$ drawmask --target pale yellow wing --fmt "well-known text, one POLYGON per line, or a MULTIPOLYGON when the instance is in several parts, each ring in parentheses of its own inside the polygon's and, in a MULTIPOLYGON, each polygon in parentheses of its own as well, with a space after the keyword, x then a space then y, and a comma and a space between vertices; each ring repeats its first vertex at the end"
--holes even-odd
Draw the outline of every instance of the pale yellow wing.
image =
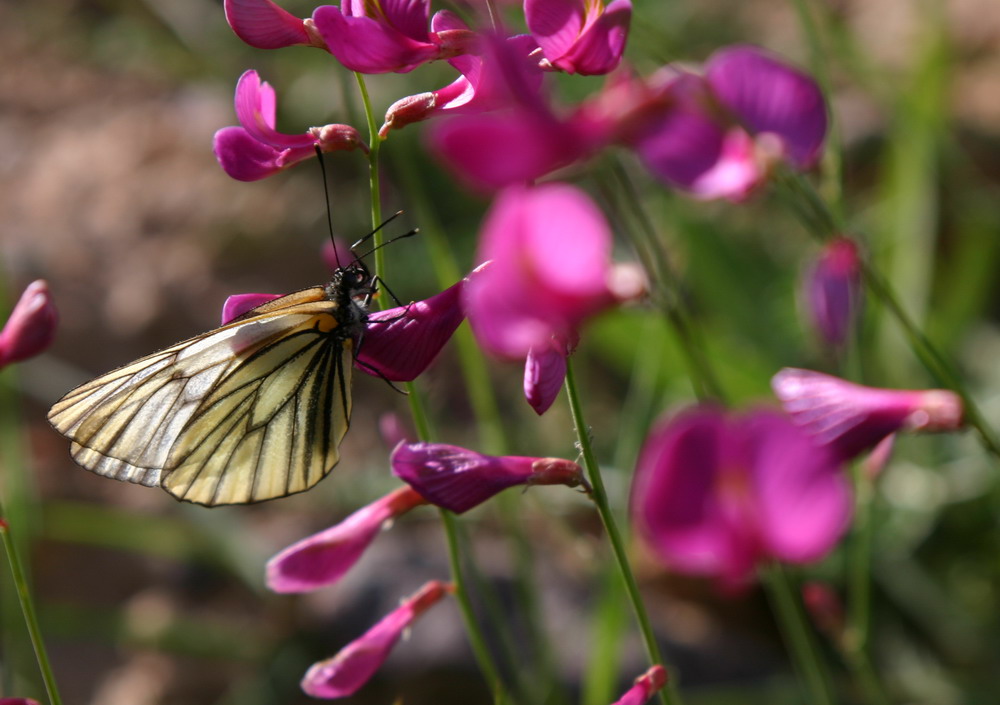
POLYGON ((337 330, 336 307, 319 287, 280 298, 221 328, 173 346, 111 372, 73 390, 55 405, 48 416, 54 427, 73 441, 71 452, 75 460, 89 470, 121 480, 162 487, 179 498, 210 505, 259 501, 307 489, 324 477, 338 460, 337 446, 346 431, 350 409, 351 340, 337 330))

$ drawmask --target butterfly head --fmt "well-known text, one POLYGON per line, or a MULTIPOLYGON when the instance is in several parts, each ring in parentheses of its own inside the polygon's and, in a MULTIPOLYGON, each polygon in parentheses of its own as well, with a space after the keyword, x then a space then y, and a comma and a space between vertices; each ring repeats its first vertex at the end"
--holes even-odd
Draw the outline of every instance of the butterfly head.
POLYGON ((355 334, 360 332, 367 318, 367 307, 377 290, 375 279, 365 264, 358 259, 348 265, 335 270, 330 282, 326 285, 326 292, 329 299, 337 304, 338 310, 344 312, 343 317, 340 323, 355 334))

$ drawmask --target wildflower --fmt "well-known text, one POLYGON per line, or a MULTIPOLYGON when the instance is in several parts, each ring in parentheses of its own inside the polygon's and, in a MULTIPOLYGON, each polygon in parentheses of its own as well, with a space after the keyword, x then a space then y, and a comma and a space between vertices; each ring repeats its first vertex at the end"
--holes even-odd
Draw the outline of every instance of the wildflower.
POLYGON ((306 45, 326 49, 325 43, 316 30, 312 20, 304 20, 296 17, 269 0, 224 0, 224 8, 227 21, 237 36, 251 46, 264 49, 274 49, 297 45, 306 45))
POLYGON ((848 339, 860 309, 861 285, 861 262, 856 244, 850 238, 838 237, 825 246, 819 258, 807 272, 804 289, 804 307, 813 326, 825 342, 833 346, 841 346, 848 339))
POLYGON ((313 14, 312 21, 332 54, 348 69, 367 74, 394 72, 407 72, 428 61, 449 58, 467 53, 475 47, 476 37, 457 17, 446 11, 436 12, 428 32, 429 0, 343 0, 340 8, 326 5, 318 7, 313 14))
POLYGON ((829 552, 846 530, 851 512, 850 489, 835 455, 778 413, 760 409, 742 418, 734 418, 717 408, 707 406, 692 408, 656 425, 643 445, 630 498, 633 520, 654 551, 669 565, 680 572, 716 576, 724 586, 735 587, 746 581, 759 561, 774 559, 798 564, 817 560, 829 552))
POLYGON ((814 165, 820 155, 828 123, 822 93, 813 79, 758 48, 749 46, 733 46, 716 52, 705 65, 704 77, 668 66, 659 78, 672 107, 648 116, 645 125, 634 130, 627 139, 648 169, 657 177, 700 198, 726 198, 736 201, 746 198, 765 179, 776 161, 787 161, 793 168, 804 170, 814 165))
POLYGON ((772 388, 793 422, 815 437, 818 443, 829 445, 844 459, 849 459, 874 446, 894 432, 902 430, 931 432, 957 430, 963 426, 963 406, 961 398, 951 390, 891 390, 858 385, 836 377, 805 369, 784 368, 772 378, 772 388))
POLYGON ((43 280, 36 280, 25 288, 0 333, 0 368, 9 364, 26 360, 39 354, 49 347, 53 341, 58 320, 58 315, 52 300, 47 283, 43 280))
POLYGON ((529 30, 541 48, 546 65, 566 72, 587 75, 605 74, 617 67, 620 62, 627 38, 632 11, 631 0, 613 0, 606 8, 601 0, 524 0, 524 13, 529 30))
POLYGON ((250 70, 242 75, 237 84, 235 99, 235 107, 240 126, 224 128, 216 132, 213 142, 214 155, 228 175, 237 180, 252 181, 267 177, 315 155, 317 148, 325 152, 361 149, 367 153, 367 148, 355 128, 341 124, 331 124, 321 127, 313 127, 301 134, 287 135, 276 131, 276 99, 274 89, 267 83, 261 81, 256 71, 250 70))
POLYGON ((574 462, 556 458, 542 458, 511 456, 500 457, 485 455, 457 446, 424 442, 411 444, 400 443, 392 453, 391 460, 393 473, 405 481, 429 502, 459 514, 469 510, 507 488, 519 485, 552 485, 559 484, 575 487, 582 482, 581 467, 574 462))
POLYGON ((226 325, 232 322, 241 316, 257 307, 281 297, 283 295, 277 294, 255 293, 245 293, 228 296, 223 305, 220 325, 226 325))
POLYGON ((480 260, 491 264, 470 276, 464 294, 464 306, 477 340, 491 353, 511 359, 530 358, 525 381, 528 396, 536 410, 547 408, 562 382, 566 366, 553 363, 553 350, 564 358, 576 344, 579 326, 588 318, 624 300, 641 294, 642 288, 611 265, 611 231, 601 212, 582 191, 564 184, 551 183, 532 188, 511 186, 498 195, 483 224, 478 255, 480 260))
POLYGON ((301 686, 304 692, 312 697, 332 699, 349 696, 362 687, 382 664, 401 635, 415 620, 419 615, 438 602, 447 594, 454 591, 453 584, 436 581, 430 581, 360 637, 349 644, 333 657, 315 664, 309 669, 302 681, 301 686))
POLYGON ((649 701, 653 695, 665 686, 667 681, 667 673, 663 666, 657 664, 648 669, 644 674, 636 679, 633 686, 617 701, 612 705, 641 705, 649 701))
POLYGON ((339 523, 289 546, 267 562, 267 586, 275 592, 286 593, 311 591, 338 581, 357 561, 387 522, 424 503, 424 499, 410 487, 402 487, 355 512, 339 523))
MULTIPOLYGON (((454 114, 475 114, 510 107, 509 93, 502 72, 485 66, 486 59, 481 55, 467 54, 448 59, 449 63, 462 74, 459 78, 441 89, 405 97, 391 105, 387 111, 384 124, 379 131, 380 137, 385 138, 391 129, 400 129, 407 125, 439 115, 454 114)), ((530 93, 541 90, 542 72, 531 55, 538 45, 530 35, 516 35, 505 39, 510 55, 521 64, 520 68, 530 93)))
POLYGON ((462 293, 466 280, 462 280, 449 288, 426 300, 369 314, 365 333, 359 346, 355 364, 358 369, 394 381, 411 381, 428 367, 464 319, 465 315, 461 303, 462 293))

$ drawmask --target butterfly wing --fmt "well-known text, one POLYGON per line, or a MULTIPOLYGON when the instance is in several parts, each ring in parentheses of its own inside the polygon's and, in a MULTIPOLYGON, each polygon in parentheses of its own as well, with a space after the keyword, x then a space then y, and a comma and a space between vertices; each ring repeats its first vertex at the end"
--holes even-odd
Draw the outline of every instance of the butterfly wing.
POLYGON ((78 387, 53 406, 49 418, 54 427, 73 441, 71 452, 76 461, 89 470, 116 479, 163 487, 176 497, 205 505, 244 503, 279 497, 310 488, 329 472, 339 459, 338 446, 349 425, 352 339, 338 324, 337 306, 320 286, 269 302, 228 325, 143 358, 78 387))

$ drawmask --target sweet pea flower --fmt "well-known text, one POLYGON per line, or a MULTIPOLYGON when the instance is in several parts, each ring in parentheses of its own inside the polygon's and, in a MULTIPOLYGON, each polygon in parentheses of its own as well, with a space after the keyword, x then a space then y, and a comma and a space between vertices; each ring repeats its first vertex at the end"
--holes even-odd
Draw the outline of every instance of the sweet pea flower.
POLYGON ((490 264, 470 276, 464 292, 464 307, 477 340, 489 352, 508 359, 529 359, 525 377, 528 399, 540 414, 554 398, 565 374, 565 364, 558 364, 555 355, 565 358, 576 344, 579 328, 586 319, 622 301, 640 296, 644 287, 635 277, 621 276, 626 268, 613 268, 610 257, 612 238, 610 228, 596 205, 579 189, 565 184, 551 183, 532 188, 511 186, 499 194, 486 217, 481 233, 478 259, 490 264))
POLYGON ((747 581, 758 562, 774 559, 792 563, 815 562, 829 552, 848 528, 852 507, 849 485, 836 456, 780 413, 759 409, 744 417, 733 417, 717 407, 696 407, 659 422, 650 433, 640 455, 631 494, 631 510, 634 523, 657 555, 668 565, 679 572, 717 577, 723 586, 736 589, 747 581))
POLYGON ((652 699, 655 694, 667 684, 667 673, 663 666, 656 664, 635 680, 633 686, 617 701, 612 705, 642 705, 652 699))
POLYGON ((631 0, 613 0, 606 8, 602 0, 524 0, 524 13, 529 30, 541 48, 546 66, 573 74, 592 75, 607 74, 619 65, 626 42, 632 13, 631 0))
POLYGON ((816 261, 806 273, 803 290, 803 307, 813 327, 827 344, 839 348, 848 340, 860 311, 861 285, 861 260, 856 243, 847 237, 838 237, 827 244, 816 261))
POLYGON ((367 74, 394 72, 407 72, 428 61, 451 58, 472 51, 476 45, 476 35, 452 13, 441 11, 435 14, 428 32, 429 0, 342 0, 340 9, 328 5, 320 6, 314 11, 312 19, 317 30, 332 54, 348 69, 367 74))
POLYGON ((827 127, 826 107, 819 87, 812 78, 757 47, 735 45, 712 54, 704 68, 704 76, 668 66, 656 80, 664 83, 673 108, 649 116, 645 125, 628 135, 628 142, 655 177, 702 199, 726 198, 737 202, 744 199, 767 178, 774 164, 780 160, 801 171, 810 168, 819 160, 827 127))
POLYGON ((959 430, 963 424, 963 406, 961 398, 951 390, 897 390, 868 387, 811 370, 783 368, 772 379, 772 389, 794 423, 813 436, 819 443, 830 446, 844 459, 849 459, 878 444, 891 434, 901 430, 931 432, 959 430))
POLYGON ((457 446, 435 443, 409 443, 401 442, 391 454, 392 471, 429 502, 458 514, 464 513, 507 488, 520 485, 564 485, 574 488, 582 483, 582 470, 577 463, 562 459, 513 456, 490 456, 457 446))
MULTIPOLYGON (((384 123, 379 132, 380 137, 385 138, 391 129, 400 129, 407 125, 433 117, 454 114, 474 114, 500 109, 510 105, 507 86, 501 72, 487 68, 483 55, 467 54, 448 59, 448 63, 461 73, 460 77, 448 85, 438 90, 405 97, 395 102, 387 111, 384 123)), ((534 94, 540 90, 543 76, 537 61, 531 54, 539 47, 530 35, 517 35, 504 39, 514 60, 520 59, 527 89, 534 94)))
POLYGON ((409 487, 402 487, 355 512, 339 523, 287 547, 268 561, 266 571, 268 588, 278 593, 294 593, 311 591, 336 582, 354 565, 387 522, 426 502, 422 496, 409 487))
POLYGON ((58 315, 47 284, 44 280, 36 280, 25 288, 0 333, 0 368, 12 363, 23 361, 39 354, 49 347, 54 339, 58 320, 58 315))
POLYGON ((357 369, 393 381, 412 381, 430 365, 464 319, 465 315, 462 306, 462 292, 467 280, 463 279, 442 292, 425 300, 377 312, 369 313, 365 333, 359 346, 355 362, 357 369))
POLYGON ((454 590, 453 584, 436 581, 430 581, 393 611, 377 623, 359 638, 349 644, 332 658, 315 664, 309 669, 302 681, 301 686, 304 692, 312 697, 330 699, 345 697, 355 693, 372 677, 388 656, 392 648, 417 617, 454 590))
POLYGON ((293 15, 269 0, 224 0, 224 8, 227 21, 237 36, 251 46, 264 49, 274 49, 297 45, 304 45, 327 49, 326 44, 316 30, 312 20, 304 20, 293 15))
POLYGON ((240 126, 223 128, 215 133, 213 148, 217 160, 229 176, 240 181, 253 181, 265 178, 315 155, 317 147, 322 152, 360 150, 367 152, 367 148, 356 129, 348 125, 334 124, 311 128, 302 134, 290 135, 276 131, 276 99, 274 89, 267 83, 261 81, 256 71, 248 70, 238 81, 235 98, 235 107, 240 126))

